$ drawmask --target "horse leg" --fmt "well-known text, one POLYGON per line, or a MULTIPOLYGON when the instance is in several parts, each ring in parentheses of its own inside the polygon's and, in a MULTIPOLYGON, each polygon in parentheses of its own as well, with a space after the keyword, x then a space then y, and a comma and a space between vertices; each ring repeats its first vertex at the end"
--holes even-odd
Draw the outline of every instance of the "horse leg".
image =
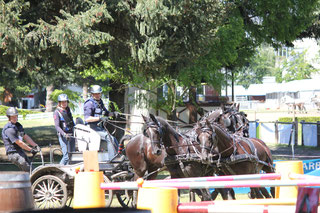
POLYGON ((153 167, 149 166, 147 169, 148 173, 147 180, 152 180, 156 179, 156 178, 158 174, 157 169, 158 169, 157 167, 153 167))
MULTIPOLYGON (((216 194, 220 193, 223 200, 235 200, 235 193, 233 189, 231 187, 230 189, 228 188, 226 189, 217 189, 215 190, 216 194)), ((213 200, 215 200, 216 196, 214 199, 211 193, 211 195, 213 200)))
POLYGON ((249 192, 250 196, 248 196, 252 199, 259 198, 264 198, 259 189, 260 188, 250 188, 250 194, 249 192))
POLYGON ((211 196, 211 195, 208 189, 202 189, 200 190, 202 195, 201 197, 201 201, 208 201, 212 199, 211 196))
POLYGON ((260 187, 259 190, 265 198, 272 198, 269 193, 265 187, 260 187))

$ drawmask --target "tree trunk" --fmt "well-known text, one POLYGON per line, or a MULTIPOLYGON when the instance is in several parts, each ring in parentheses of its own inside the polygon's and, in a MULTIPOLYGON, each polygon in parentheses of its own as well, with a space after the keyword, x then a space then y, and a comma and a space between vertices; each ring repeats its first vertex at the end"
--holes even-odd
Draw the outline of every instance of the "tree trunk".
POLYGON ((50 100, 50 96, 52 93, 54 89, 54 86, 52 85, 50 85, 46 87, 46 93, 47 91, 46 98, 46 112, 52 112, 53 110, 53 102, 54 101, 50 100))
MULTIPOLYGON (((114 102, 117 106, 120 112, 124 113, 125 103, 125 99, 124 101, 125 95, 125 87, 121 84, 119 84, 114 82, 110 82, 110 87, 111 85, 112 89, 109 93, 109 97, 110 101, 114 102)), ((117 129, 114 135, 118 140, 120 140, 124 134, 124 131, 120 129, 117 129)), ((123 129, 127 128, 126 127, 126 124, 124 123, 117 123, 116 125, 123 129)), ((114 106, 115 105, 110 105, 109 110, 111 112, 116 110, 114 106)), ((118 119, 116 120, 123 121, 124 121, 121 115, 121 118, 116 118, 118 119)), ((114 128, 115 127, 110 127, 109 131, 112 132, 114 128)))
POLYGON ((83 83, 83 98, 85 101, 88 97, 88 84, 87 83, 83 83))

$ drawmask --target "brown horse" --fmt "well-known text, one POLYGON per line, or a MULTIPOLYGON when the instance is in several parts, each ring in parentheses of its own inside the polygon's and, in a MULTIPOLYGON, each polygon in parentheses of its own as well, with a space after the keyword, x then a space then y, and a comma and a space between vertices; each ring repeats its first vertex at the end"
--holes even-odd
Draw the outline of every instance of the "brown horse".
MULTIPOLYGON (((242 137, 235 134, 233 135, 228 134, 224 128, 217 124, 212 124, 207 120, 205 125, 197 129, 198 138, 205 151, 204 155, 207 154, 209 159, 217 160, 217 166, 224 175, 253 174, 258 173, 262 170, 268 173, 274 173, 273 162, 271 152, 264 142, 259 139, 242 137)), ((262 197, 270 198, 269 194, 265 188, 251 188, 251 198, 264 198, 262 197)), ((274 188, 271 187, 272 196, 274 197, 274 188)))
MULTIPOLYGON (((165 160, 165 164, 172 178, 196 177, 207 176, 213 176, 215 167, 204 163, 195 159, 202 159, 201 152, 201 148, 199 142, 196 140, 197 136, 194 128, 183 134, 178 132, 166 121, 160 117, 156 117, 150 114, 150 118, 147 122, 147 129, 152 130, 148 133, 158 137, 156 137, 159 142, 164 145, 167 155, 165 160), (180 159, 176 156, 183 156, 190 157, 190 159, 180 159), (154 126, 155 124, 159 128, 149 128, 149 126, 154 126), (192 156, 197 157, 193 160, 192 156)), ((211 200, 212 198, 210 194, 207 189, 203 189, 199 190, 196 190, 197 193, 202 200, 211 200)), ((225 199, 230 199, 229 194, 223 190, 219 190, 224 200, 225 199)))
POLYGON ((140 177, 150 180, 155 179, 157 176, 159 169, 164 167, 164 159, 166 155, 165 151, 160 148, 156 147, 155 148, 156 144, 154 143, 147 137, 142 134, 139 134, 132 137, 127 144, 125 148, 126 154, 130 162, 135 174, 134 180, 140 177))

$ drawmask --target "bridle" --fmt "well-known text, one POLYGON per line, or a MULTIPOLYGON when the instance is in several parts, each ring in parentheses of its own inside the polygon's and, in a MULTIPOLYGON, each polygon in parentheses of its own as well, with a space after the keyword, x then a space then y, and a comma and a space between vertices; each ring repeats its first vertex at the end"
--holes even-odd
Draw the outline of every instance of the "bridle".
POLYGON ((202 133, 207 133, 209 135, 208 139, 210 143, 209 144, 211 145, 207 146, 203 144, 200 147, 203 149, 205 149, 209 151, 209 153, 211 153, 213 149, 217 146, 218 141, 216 140, 214 140, 213 134, 213 130, 211 128, 207 127, 203 127, 200 129, 201 133, 199 134, 198 133, 197 139, 199 142, 199 136, 202 133))
POLYGON ((152 123, 154 122, 151 122, 147 123, 147 126, 145 130, 144 131, 144 135, 150 139, 151 143, 162 145, 163 144, 162 137, 163 139, 163 134, 162 127, 160 123, 156 124, 152 123), (157 131, 159 135, 159 140, 153 140, 153 137, 150 137, 147 133, 147 129, 155 129, 156 133, 157 131))

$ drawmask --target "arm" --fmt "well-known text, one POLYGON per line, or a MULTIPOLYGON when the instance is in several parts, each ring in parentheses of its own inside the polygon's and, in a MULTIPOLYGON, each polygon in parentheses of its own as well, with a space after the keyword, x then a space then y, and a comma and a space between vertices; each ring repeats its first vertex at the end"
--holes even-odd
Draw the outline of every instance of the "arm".
POLYGON ((89 123, 92 122, 96 122, 100 121, 100 118, 98 117, 91 116, 94 114, 93 110, 94 112, 94 108, 92 102, 88 101, 90 102, 85 103, 84 108, 84 116, 85 122, 89 123))
POLYGON ((33 149, 21 140, 19 139, 14 142, 18 145, 18 146, 24 150, 28 151, 32 151, 30 150, 33 149))
MULTIPOLYGON (((9 128, 11 129, 6 130, 6 134, 8 137, 11 143, 14 143, 24 150, 29 151, 31 151, 32 147, 28 146, 25 142, 23 142, 21 137, 19 137, 16 131, 12 128, 9 128)), ((24 139, 32 146, 37 146, 37 145, 28 135, 24 134, 23 139, 24 139)))
POLYGON ((86 119, 84 120, 89 123, 92 122, 96 122, 100 121, 100 117, 94 117, 90 116, 86 119))
POLYGON ((33 147, 34 147, 38 146, 32 139, 31 137, 26 134, 25 134, 23 138, 25 141, 33 147))
POLYGON ((59 116, 57 111, 55 111, 54 114, 54 119, 55 127, 58 133, 60 133, 63 137, 65 134, 65 132, 61 129, 60 125, 60 121, 59 116))

